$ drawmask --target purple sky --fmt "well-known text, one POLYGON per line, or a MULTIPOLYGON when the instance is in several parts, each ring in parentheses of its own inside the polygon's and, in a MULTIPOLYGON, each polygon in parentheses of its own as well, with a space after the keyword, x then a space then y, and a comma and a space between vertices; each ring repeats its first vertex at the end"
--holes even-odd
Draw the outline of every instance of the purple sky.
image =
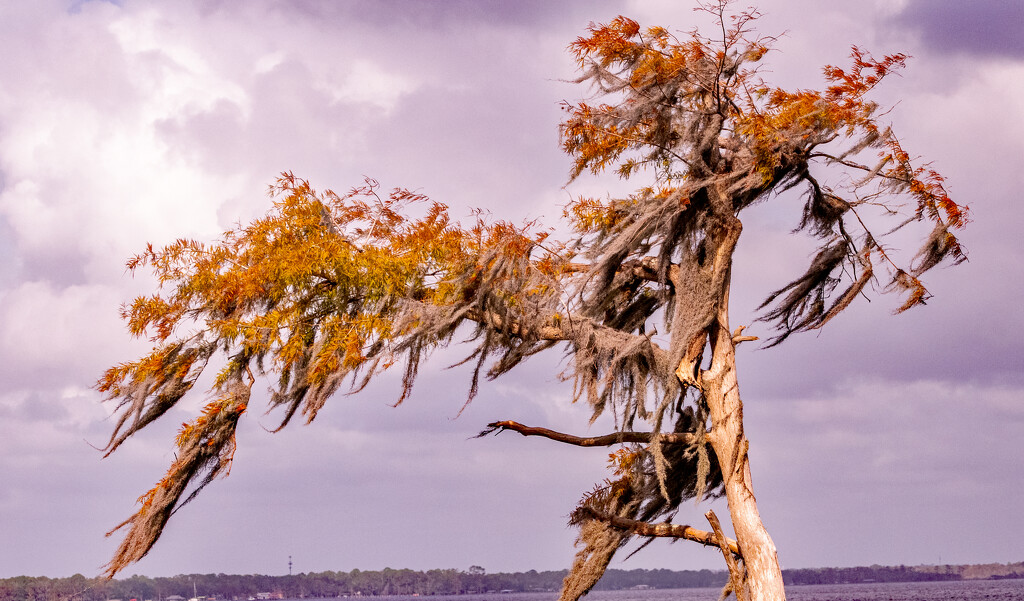
MULTIPOLYGON (((590 23, 621 15, 683 31, 703 21, 688 1, 255 0, 107 1, 38 0, 0 4, 0 367, 0 576, 97 574, 116 544, 102 534, 133 512, 135 498, 160 478, 172 458, 172 435, 204 402, 198 395, 105 461, 89 444, 103 446, 112 424, 91 385, 106 366, 136 357, 148 345, 128 338, 118 317, 118 304, 152 288, 150 279, 125 275, 124 259, 145 247, 186 236, 204 240, 267 211, 266 187, 281 170, 291 170, 320 188, 348 189, 368 174, 391 186, 418 188, 462 216, 481 206, 500 218, 556 220, 569 196, 623 191, 613 178, 583 180, 564 189, 570 161, 558 149, 559 102, 581 97, 566 45, 590 23)), ((1024 249, 1016 197, 1024 187, 1024 50, 1019 33, 1024 11, 1017 2, 764 0, 761 33, 784 34, 769 57, 768 79, 790 87, 820 86, 822 64, 844 64, 850 46, 914 55, 902 77, 887 80, 880 94, 905 148, 932 160, 958 201, 971 205, 974 221, 963 235, 971 261, 955 269, 936 269, 925 281, 936 296, 928 306, 894 318, 895 297, 861 301, 819 335, 801 335, 768 352, 746 344, 739 356, 753 474, 762 514, 786 568, 834 565, 1009 562, 1024 560, 1024 360, 1022 314, 1024 249)), ((577 433, 605 433, 608 422, 586 427, 588 409, 569 404, 557 350, 482 388, 479 398, 456 420, 468 386, 465 372, 442 369, 461 356, 458 348, 435 357, 411 400, 394 410, 395 382, 385 380, 356 397, 338 396, 313 424, 270 434, 275 418, 255 410, 242 426, 234 470, 176 516, 150 556, 125 574, 286 573, 290 555, 297 571, 484 566, 489 571, 568 568, 575 532, 564 525, 574 502, 604 474, 606 452, 515 436, 470 440, 489 420, 510 419, 577 433)), ((799 204, 783 197, 749 213, 737 260, 733 323, 750 323, 759 300, 802 270, 813 247, 788 233, 799 221, 799 204)), ((720 554, 689 543, 656 543, 616 568, 721 569, 720 554)), ((676 519, 703 528, 706 506, 689 506, 676 519)))

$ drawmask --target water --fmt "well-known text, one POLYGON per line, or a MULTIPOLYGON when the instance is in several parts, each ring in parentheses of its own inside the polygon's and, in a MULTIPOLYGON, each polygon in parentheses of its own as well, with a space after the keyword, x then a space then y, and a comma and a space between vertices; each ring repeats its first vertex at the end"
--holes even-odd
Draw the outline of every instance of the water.
MULTIPOLYGON (((1024 580, 969 581, 893 583, 870 583, 835 585, 801 585, 787 586, 787 601, 1024 601, 1024 580)), ((719 588, 693 588, 689 589, 606 591, 596 591, 585 597, 583 601, 717 601, 720 592, 719 588)), ((479 594, 472 595, 415 597, 408 596, 368 597, 364 601, 384 600, 397 601, 556 601, 557 593, 543 593, 479 594)))
POLYGON ((1024 601, 1024 580, 1001 580, 985 581, 962 581, 899 583, 869 583, 838 585, 808 585, 787 587, 787 601, 975 601, 988 600, 1011 601, 1024 601))

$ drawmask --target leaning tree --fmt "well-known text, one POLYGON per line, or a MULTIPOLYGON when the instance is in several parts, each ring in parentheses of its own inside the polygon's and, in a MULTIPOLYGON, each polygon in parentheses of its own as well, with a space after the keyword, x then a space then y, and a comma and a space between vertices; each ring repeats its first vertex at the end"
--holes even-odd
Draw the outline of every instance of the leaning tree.
POLYGON ((289 172, 272 185, 273 208, 264 218, 227 232, 215 244, 181 240, 162 248, 150 247, 127 263, 131 270, 150 269, 161 288, 123 307, 130 333, 154 340, 153 351, 138 360, 109 368, 97 385, 119 412, 107 454, 176 405, 211 363, 219 368, 205 409, 178 432, 175 461, 124 523, 127 533, 106 570, 111 576, 149 552, 173 512, 231 466, 236 430, 257 379, 269 378, 271 407, 280 410, 282 429, 297 415, 309 423, 342 385, 355 392, 395 365, 403 373, 399 403, 410 394, 422 362, 432 351, 456 342, 464 344, 472 371, 468 397, 475 396, 480 378, 496 379, 537 353, 562 351, 570 358, 562 377, 574 383, 574 399, 589 403, 594 417, 612 412, 617 429, 603 436, 583 437, 510 421, 491 423, 481 435, 508 430, 580 446, 613 446, 613 476, 585 496, 570 518, 579 529, 580 549, 562 592, 562 601, 575 601, 595 584, 618 549, 634 538, 673 537, 720 548, 730 572, 728 588, 739 599, 784 599, 776 548, 760 520, 752 487, 735 359, 736 344, 754 339, 728 323, 731 268, 745 209, 790 191, 803 197, 797 230, 819 239, 820 247, 802 274, 767 297, 760 318, 776 331, 766 346, 774 346, 796 333, 820 328, 869 290, 906 294, 898 313, 925 302, 929 295, 919 276, 946 258, 959 263, 965 256, 952 230, 965 226, 967 210, 947 197, 940 174, 913 162, 866 95, 888 74, 904 65, 904 54, 876 58, 854 47, 851 67, 825 67, 825 89, 788 91, 766 84, 756 69, 772 41, 750 33, 755 13, 727 14, 727 0, 703 4, 721 27, 711 38, 695 31, 681 36, 620 17, 571 43, 581 71, 576 82, 591 85, 598 100, 565 105, 562 144, 574 160, 571 177, 611 170, 623 179, 642 179, 643 185, 627 197, 608 200, 577 198, 564 210, 575 236, 559 243, 538 227, 477 219, 466 226, 450 220, 445 206, 403 189, 384 193, 373 179, 345 194, 319 193, 289 172), (725 495, 736 540, 726 538, 714 512, 706 513, 711 531, 671 523, 683 500, 725 495), (897 256, 885 236, 918 222, 929 230, 917 255, 897 256))

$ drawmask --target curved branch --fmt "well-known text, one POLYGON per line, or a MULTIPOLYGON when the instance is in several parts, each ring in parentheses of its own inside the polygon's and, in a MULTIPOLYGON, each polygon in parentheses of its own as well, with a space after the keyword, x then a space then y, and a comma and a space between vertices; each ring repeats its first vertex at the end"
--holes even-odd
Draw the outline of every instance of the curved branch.
MULTIPOLYGON (((514 421, 507 420, 491 423, 476 437, 482 437, 492 433, 499 433, 506 430, 511 430, 519 433, 524 436, 539 436, 567 444, 584 447, 607 446, 626 443, 650 443, 656 433, 627 431, 592 437, 581 437, 544 428, 526 426, 514 421)), ((661 433, 658 438, 662 444, 693 444, 696 440, 695 435, 684 433, 661 433)))
POLYGON ((589 518, 607 523, 615 528, 629 531, 639 536, 672 538, 689 540, 704 545, 728 549, 736 557, 742 558, 736 541, 723 536, 719 539, 714 533, 696 529, 687 525, 678 525, 666 523, 653 524, 623 517, 605 514, 591 507, 583 506, 576 510, 585 513, 589 518))

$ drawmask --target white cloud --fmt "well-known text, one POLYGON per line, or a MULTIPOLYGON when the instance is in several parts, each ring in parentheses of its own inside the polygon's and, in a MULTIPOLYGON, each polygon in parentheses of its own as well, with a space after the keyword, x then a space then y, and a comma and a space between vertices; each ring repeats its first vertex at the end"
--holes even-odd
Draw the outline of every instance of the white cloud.
POLYGON ((418 87, 417 83, 406 77, 385 71, 382 67, 366 60, 356 59, 350 63, 346 74, 324 73, 315 85, 329 93, 336 102, 341 102, 374 105, 386 111, 392 110, 400 99, 412 92, 418 87))
POLYGON ((61 261, 84 264, 93 279, 150 240, 168 240, 177 235, 209 237, 218 232, 217 207, 221 201, 246 190, 238 174, 214 174, 188 161, 188 154, 168 147, 156 130, 160 123, 209 110, 222 100, 246 108, 246 94, 223 73, 217 73, 187 48, 161 44, 155 38, 157 18, 151 13, 123 16, 111 28, 122 33, 120 51, 111 50, 108 36, 95 20, 68 14, 60 17, 54 27, 72 31, 69 50, 57 58, 50 47, 29 61, 29 67, 50 72, 49 78, 30 78, 22 84, 18 94, 0 101, 0 121, 4 134, 0 142, 0 164, 6 184, 0 196, 0 216, 6 220, 23 252, 52 262, 61 261), (86 88, 80 74, 91 71, 98 61, 105 64, 86 88), (102 60, 87 50, 94 43, 113 52, 102 60), (116 95, 96 94, 95 89, 117 89, 116 95), (58 70, 48 67, 55 59, 62 65, 58 70))
POLYGON ((200 55, 200 48, 184 33, 191 30, 182 23, 170 21, 158 9, 147 9, 134 13, 129 13, 111 23, 109 29, 130 61, 129 74, 143 90, 143 117, 152 120, 198 111, 208 110, 219 100, 226 99, 247 109, 248 97, 245 91, 231 78, 231 74, 216 70, 200 55))
POLYGON ((61 389, 66 386, 90 385, 100 374, 105 362, 111 363, 127 358, 119 355, 145 343, 126 346, 125 341, 111 336, 111 332, 121 332, 123 328, 117 313, 120 300, 117 291, 103 286, 89 285, 57 288, 45 282, 24 282, 14 288, 0 292, 0 362, 3 366, 4 380, 7 387, 40 387, 61 389))

